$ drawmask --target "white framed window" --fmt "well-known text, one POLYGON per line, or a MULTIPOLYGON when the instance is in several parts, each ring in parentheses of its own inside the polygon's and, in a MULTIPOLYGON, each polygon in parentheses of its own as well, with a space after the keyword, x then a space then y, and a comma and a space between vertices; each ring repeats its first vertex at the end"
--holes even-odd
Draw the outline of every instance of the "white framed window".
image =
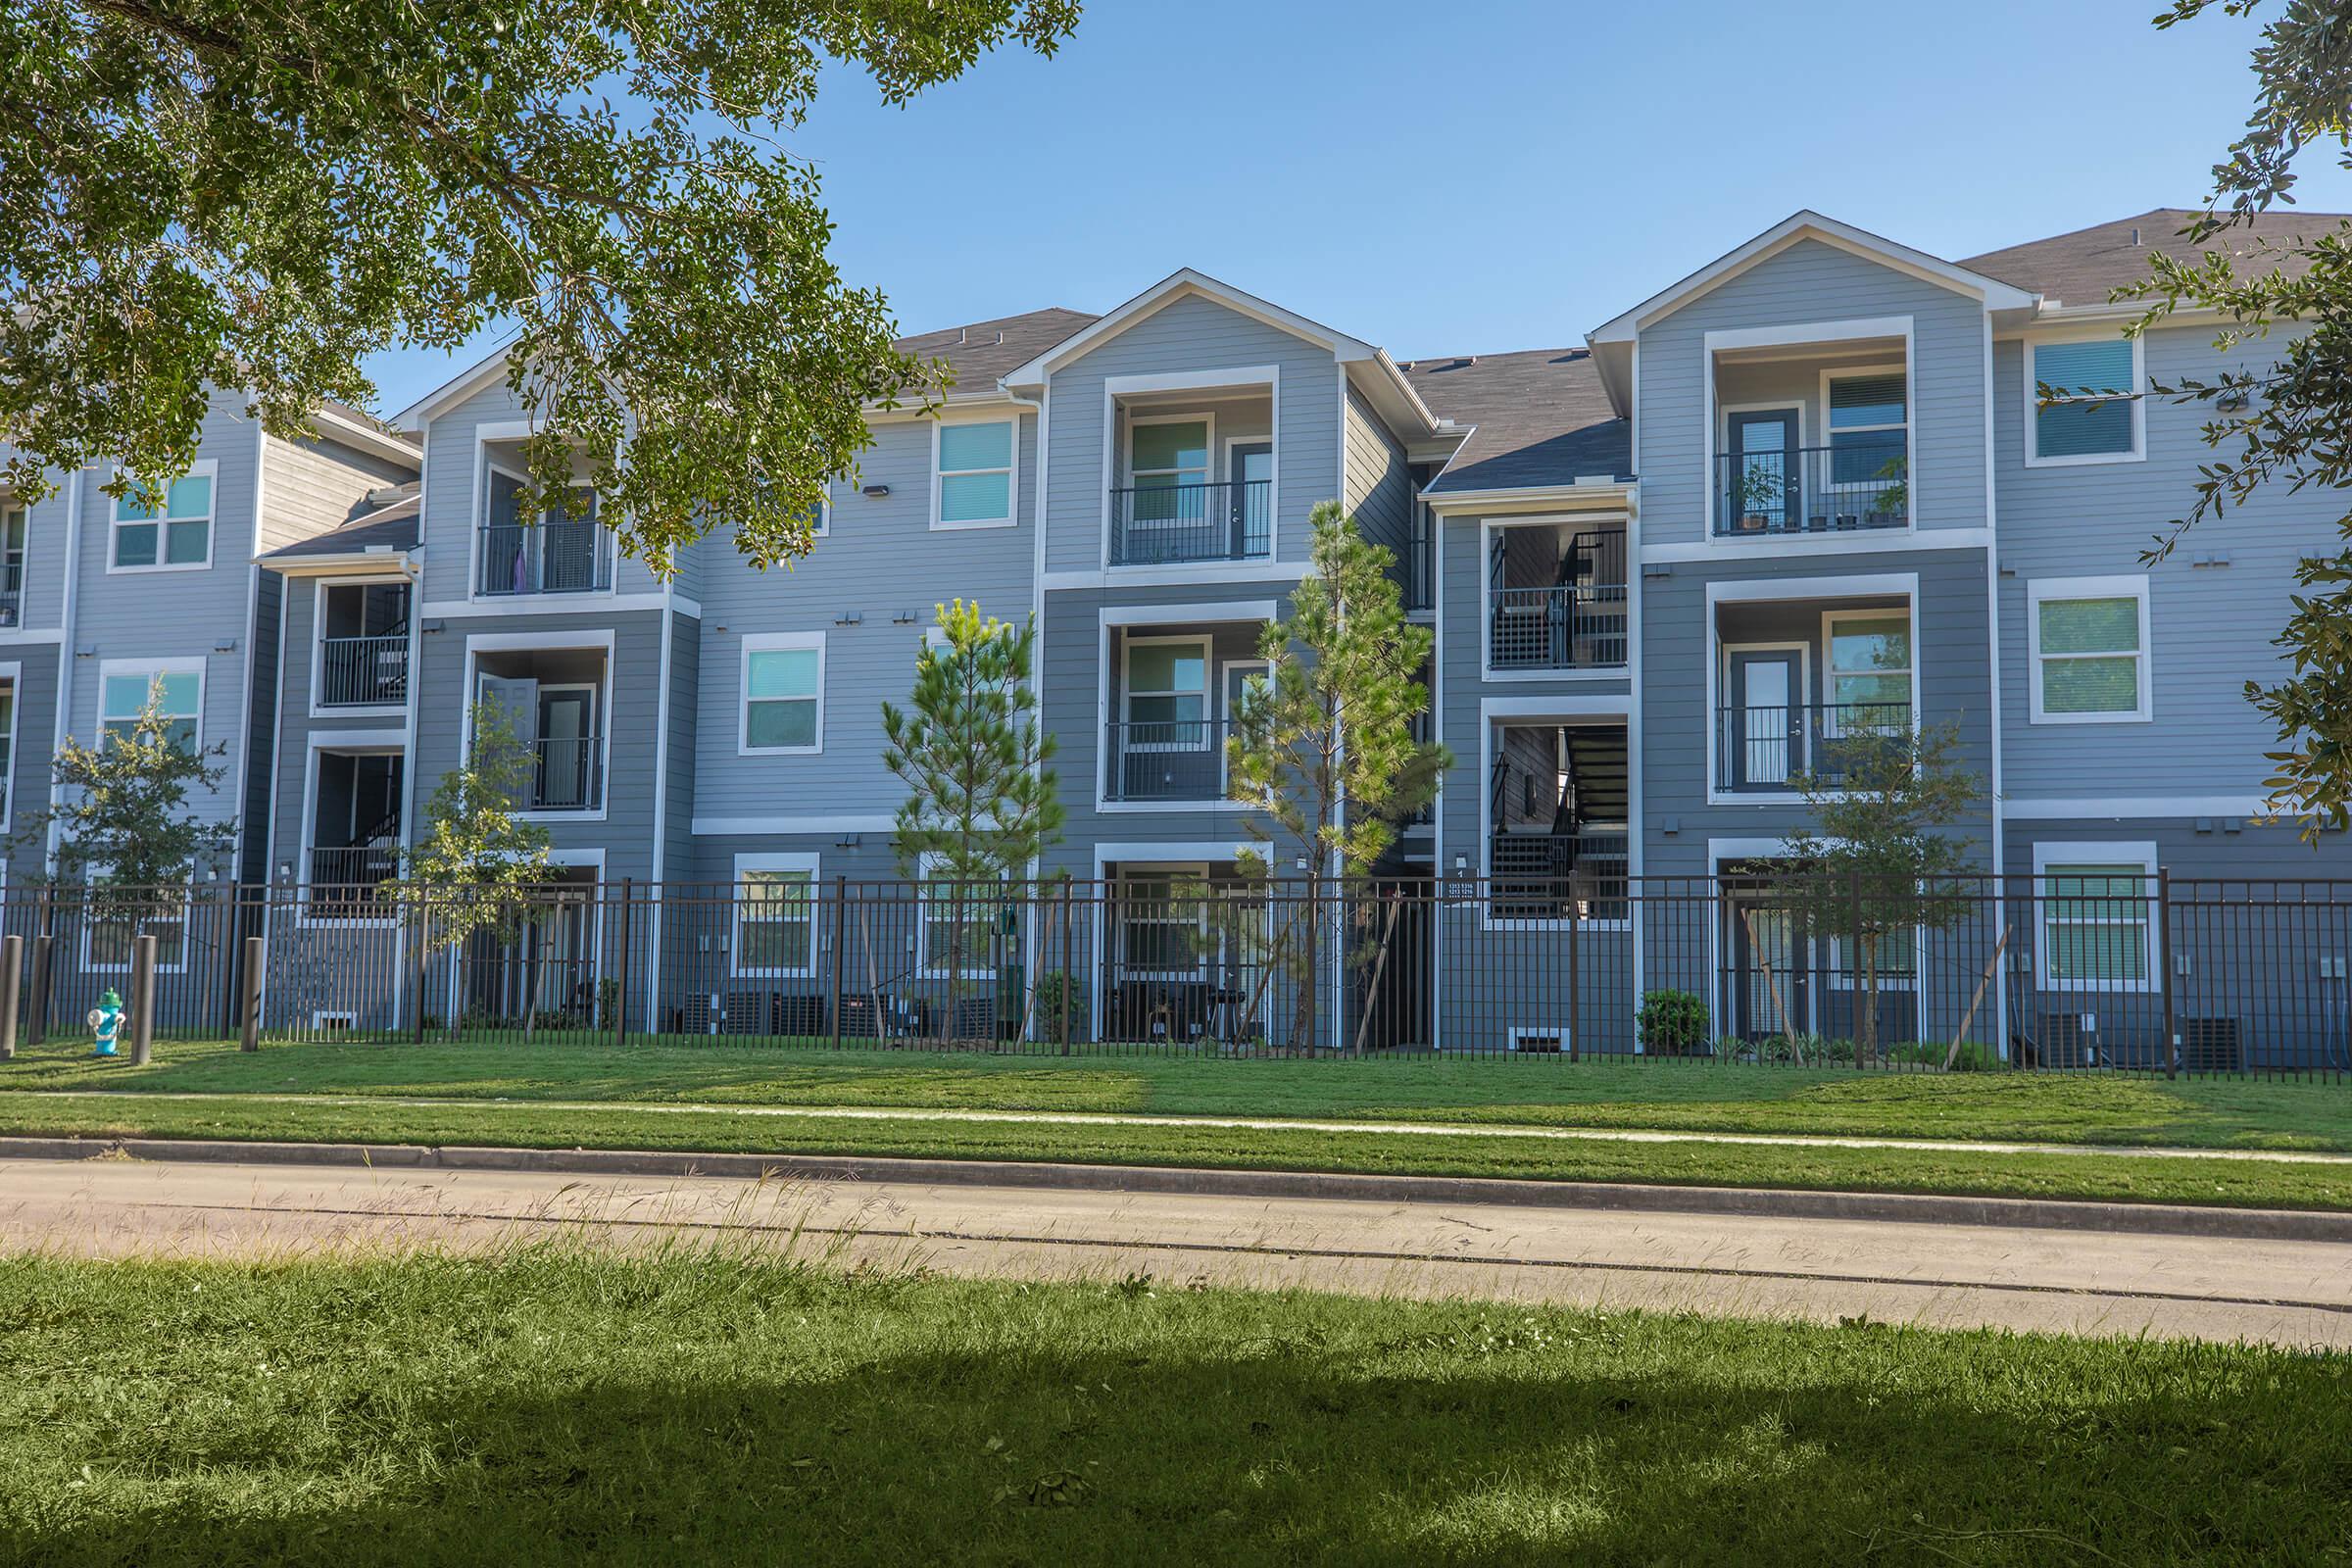
MULTIPOLYGON (((1210 506, 1211 454, 1214 450, 1214 419, 1204 415, 1130 416, 1126 422, 1128 483, 1132 490, 1128 527, 1140 531, 1158 530, 1174 532, 1206 527, 1216 510, 1210 506)), ((1152 546, 1152 550, 1179 548, 1152 546)))
POLYGON ((1557 1054, 1567 1054, 1572 1048, 1572 1031, 1565 1025, 1511 1025, 1507 1034, 1508 1049, 1515 1053, 1557 1054))
POLYGON ((2044 988, 2061 991, 2150 991, 2158 984, 2157 855, 2154 841, 2036 843, 2034 850, 2034 887, 2039 928, 2039 981, 2044 988))
POLYGON ((1016 494, 1016 422, 1010 418, 934 423, 934 495, 931 526, 936 529, 1006 526, 1013 522, 1016 494))
POLYGON ((1206 976, 1209 941, 1208 911, 1205 903, 1181 891, 1206 879, 1205 863, 1132 869, 1119 872, 1114 887, 1117 949, 1120 980, 1192 981, 1206 976))
MULTIPOLYGON (((1878 940, 1875 956, 1876 977, 1881 990, 1908 991, 1917 989, 1923 936, 1916 927, 1892 929, 1878 940)), ((1862 990, 1862 960, 1859 947, 1842 934, 1833 934, 1828 941, 1831 988, 1840 991, 1862 990)))
POLYGON ((816 754, 823 749, 823 702, 826 636, 825 632, 756 634, 744 637, 741 667, 741 710, 739 717, 739 756, 816 754))
POLYGON ((113 880, 92 869, 88 880, 89 900, 82 940, 84 967, 97 972, 128 972, 134 968, 137 936, 150 933, 157 938, 157 972, 180 973, 186 968, 189 887, 183 884, 142 889, 120 899, 108 896, 113 880))
POLYGON ((1915 668, 1910 612, 1899 610, 1828 612, 1823 618, 1823 643, 1827 659, 1825 735, 1898 730, 1910 722, 1915 668))
POLYGON ((171 481, 158 491, 143 492, 137 487, 113 503, 108 571, 112 572, 202 569, 211 564, 217 486, 217 461, 208 459, 196 462, 187 475, 171 481))
POLYGON ((816 884, 819 858, 814 855, 772 854, 735 857, 735 894, 731 953, 733 972, 739 976, 807 977, 816 972, 816 884))
POLYGON ((2145 400, 2132 396, 2097 397, 2098 393, 2132 394, 2143 388, 2141 340, 2104 333, 2096 337, 2028 342, 2025 346, 2025 460, 2028 466, 2059 466, 2136 461, 2144 456, 2145 400), (2045 384, 2069 399, 2043 406, 2038 391, 2045 384))
POLYGON ((1908 380, 1904 366, 1896 364, 1824 371, 1822 391, 1828 445, 1829 483, 1835 495, 1837 512, 1856 510, 1873 514, 1910 516, 1908 380))
POLYGON ((1202 636, 1128 637, 1124 642, 1122 675, 1122 713, 1127 751, 1200 751, 1209 745, 1208 701, 1209 638, 1202 636))
POLYGON ((2148 721, 2152 716, 2148 578, 2142 574, 2031 581, 2028 586, 2028 629, 2032 670, 2030 719, 2038 724, 2148 721))
POLYGON ((1010 960, 1011 952, 1004 932, 1004 917, 1012 905, 1001 879, 964 880, 960 885, 945 873, 936 855, 925 855, 918 867, 918 894, 921 906, 917 936, 919 972, 928 977, 944 977, 956 967, 964 979, 986 979, 996 975, 998 963, 1010 960), (959 947, 956 940, 958 923, 963 933, 959 947))
POLYGON ((203 663, 167 664, 106 660, 100 666, 100 732, 103 740, 128 739, 151 695, 158 696, 172 743, 192 755, 201 750, 204 674, 203 663))

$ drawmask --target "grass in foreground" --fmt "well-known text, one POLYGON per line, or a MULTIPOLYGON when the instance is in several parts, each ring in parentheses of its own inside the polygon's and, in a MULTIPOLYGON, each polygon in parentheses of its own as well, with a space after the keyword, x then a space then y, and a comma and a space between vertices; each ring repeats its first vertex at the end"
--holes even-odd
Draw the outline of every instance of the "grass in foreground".
POLYGON ((2335 1561, 2352 1522, 2352 1360, 2253 1349, 1850 1326, 1823 1328, 1557 1310, 1188 1290, 1156 1282, 1014 1286, 826 1273, 720 1249, 628 1260, 544 1246, 494 1258, 224 1265, 0 1261, 0 1554, 25 1564, 631 1562, 1955 1561, 1977 1563, 2335 1561))
POLYGON ((0 1090, 77 1089, 787 1104, 1086 1110, 2037 1142, 2352 1151, 2352 1087, 2345 1083, 2020 1073, 1929 1075, 1725 1065, 1494 1057, 1233 1060, 1155 1056, 1045 1058, 904 1051, 829 1051, 727 1042, 464 1043, 274 1045, 251 1056, 224 1043, 161 1042, 148 1069, 90 1060, 82 1044, 53 1043, 0 1066, 0 1090))
POLYGON ((824 1116, 762 1117, 615 1104, 606 1107, 425 1105, 368 1101, 313 1103, 220 1095, 180 1101, 136 1095, 73 1097, 0 1093, 0 1134, 583 1148, 1014 1160, 1886 1192, 2352 1210, 2352 1165, 2302 1165, 2267 1160, 2199 1160, 2123 1153, 2084 1154, 1578 1141, 1496 1132, 1462 1136, 1233 1128, 1171 1123, 1100 1126, 824 1116))

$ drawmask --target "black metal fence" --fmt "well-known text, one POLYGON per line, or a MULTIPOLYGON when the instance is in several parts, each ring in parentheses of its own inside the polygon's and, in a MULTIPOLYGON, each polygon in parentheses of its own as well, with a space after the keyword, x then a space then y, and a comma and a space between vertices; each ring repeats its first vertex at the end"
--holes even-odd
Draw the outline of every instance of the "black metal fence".
POLYGON ((767 1041, 815 1048, 959 1049, 1021 1054, 1324 1054, 1659 1059, 1896 1071, 2063 1069, 2341 1078, 2352 1069, 2352 881, 2185 881, 2132 865, 2082 865, 2006 879, 1963 878, 1919 889, 1774 873, 1684 879, 1583 872, 1546 888, 1474 880, 1245 881, 1158 871, 1112 880, 954 886, 754 871, 740 886, 557 881, 502 899, 470 891, 398 902, 365 885, 18 891, 0 906, 0 931, 25 939, 20 1027, 24 1039, 78 1035, 106 989, 130 998, 137 936, 157 937, 156 1037, 224 1039, 240 1032, 248 953, 260 967, 259 1034, 265 1039, 767 1041))

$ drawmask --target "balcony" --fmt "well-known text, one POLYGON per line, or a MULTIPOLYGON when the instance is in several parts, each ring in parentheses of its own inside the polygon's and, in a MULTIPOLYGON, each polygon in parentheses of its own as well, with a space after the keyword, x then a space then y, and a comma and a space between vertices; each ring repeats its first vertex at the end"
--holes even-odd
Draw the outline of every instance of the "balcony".
POLYGON ((22 624, 22 609, 24 564, 22 550, 12 551, 4 564, 0 564, 0 628, 15 628, 22 624))
POLYGON ((1111 490, 1110 564, 1116 565, 1158 564, 1255 560, 1270 557, 1272 547, 1271 479, 1231 482, 1145 485, 1111 490))
POLYGON ((1210 803, 1225 799, 1225 741, 1231 726, 1221 719, 1112 723, 1109 727, 1105 799, 1116 802, 1210 803))
POLYGON ((534 523, 494 523, 481 528, 479 594, 489 597, 597 592, 612 588, 612 554, 606 529, 594 522, 549 521, 534 523))
POLYGON ((517 810, 556 812, 596 811, 604 807, 604 738, 597 734, 565 737, 541 736, 526 743, 532 758, 528 782, 510 795, 510 804, 517 810))
POLYGON ((1626 532, 1621 524, 1598 526, 1542 523, 1495 528, 1490 544, 1488 667, 1492 671, 1567 670, 1625 665, 1629 652, 1626 532))
POLYGON ((321 640, 318 702, 321 708, 360 707, 393 707, 405 704, 408 689, 409 638, 405 631, 379 635, 327 637, 321 640))
POLYGON ((1906 439, 1899 432, 1870 440, 1828 447, 1753 450, 1717 457, 1715 534, 1727 537, 1812 535, 1908 526, 1910 518, 1906 439))
POLYGON ((1907 702, 1861 703, 1722 708, 1717 714, 1716 788, 1728 792, 1790 792, 1800 777, 1834 789, 1876 748, 1907 742, 1912 714, 1907 702))

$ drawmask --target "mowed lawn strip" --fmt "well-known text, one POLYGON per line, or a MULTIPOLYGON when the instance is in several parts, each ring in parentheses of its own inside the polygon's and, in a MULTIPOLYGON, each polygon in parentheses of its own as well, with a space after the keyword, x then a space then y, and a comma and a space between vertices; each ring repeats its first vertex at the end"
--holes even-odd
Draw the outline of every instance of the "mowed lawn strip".
POLYGON ((1047 1057, 912 1050, 829 1051, 730 1041, 690 1044, 634 1040, 618 1048, 607 1042, 310 1043, 240 1054, 231 1042, 160 1042, 149 1068, 92 1060, 79 1043, 53 1042, 0 1066, 0 1090, 77 1089, 821 1105, 1108 1111, 1784 1134, 2352 1152, 2352 1083, 2343 1080, 2167 1079, 2095 1073, 1893 1073, 1716 1065, 1699 1061, 1583 1061, 1509 1056, 1248 1060, 1142 1055, 1047 1057))
POLYGON ((767 1153, 814 1153, 1268 1170, 1298 1170, 2063 1199, 2284 1208, 2352 1210, 2352 1166, 2132 1155, 1561 1140, 1502 1132, 1457 1136, 1161 1124, 1087 1125, 825 1116, 759 1117, 637 1107, 498 1106, 263 1100, 224 1095, 182 1100, 127 1095, 0 1094, 0 1134, 617 1149, 767 1153))
POLYGON ((1829 1328, 1572 1310, 1204 1291, 1154 1278, 1021 1286, 806 1269, 724 1245, 626 1259, 550 1246, 491 1258, 285 1262, 275 1266, 0 1261, 0 1559, 46 1564, 580 1562, 1742 1562, 2166 1563, 2333 1560, 2352 1526, 2352 1361, 2264 1349, 1853 1326, 1829 1328))

